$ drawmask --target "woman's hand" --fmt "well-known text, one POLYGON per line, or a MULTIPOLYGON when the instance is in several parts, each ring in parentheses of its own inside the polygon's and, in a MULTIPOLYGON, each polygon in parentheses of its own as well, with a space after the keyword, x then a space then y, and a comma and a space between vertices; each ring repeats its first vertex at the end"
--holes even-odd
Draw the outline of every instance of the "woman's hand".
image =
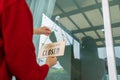
POLYGON ((33 33, 34 31, 34 34, 43 34, 47 36, 51 33, 51 31, 48 27, 44 26, 34 29, 33 33))
POLYGON ((57 60, 56 56, 51 56, 46 59, 46 64, 50 67, 54 66, 57 62, 57 60))

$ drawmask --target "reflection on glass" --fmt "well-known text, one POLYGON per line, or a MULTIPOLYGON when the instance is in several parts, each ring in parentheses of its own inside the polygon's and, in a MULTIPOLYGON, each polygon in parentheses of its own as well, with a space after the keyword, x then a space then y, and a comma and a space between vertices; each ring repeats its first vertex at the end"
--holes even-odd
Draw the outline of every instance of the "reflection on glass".
POLYGON ((81 54, 81 80, 104 80, 105 76, 105 61, 104 60, 99 58, 98 53, 97 46, 95 41, 96 40, 89 36, 86 37, 83 37, 82 39, 81 54))
MULTIPOLYGON (((105 38, 104 33, 103 16, 102 9, 101 0, 56 0, 56 4, 54 9, 53 14, 51 19, 56 22, 55 19, 56 16, 60 16, 60 20, 57 22, 64 31, 71 36, 71 38, 67 39, 68 43, 70 39, 71 40, 69 45, 67 45, 65 51, 65 55, 61 57, 58 57, 58 61, 61 68, 58 69, 58 68, 51 69, 47 78, 47 80, 89 80, 109 80, 107 61, 106 55, 105 38), (75 45, 75 41, 78 42, 79 46, 77 46, 75 45)), ((109 0, 111 8, 113 11, 114 13, 115 11, 116 6, 118 3, 114 0, 109 0)), ((113 26, 118 26, 119 22, 118 18, 120 19, 116 12, 115 14, 117 19, 114 18, 113 21, 115 20, 116 21, 112 23, 116 23, 118 24, 113 24, 113 26)), ((120 42, 117 39, 116 43, 120 42)), ((59 35, 56 35, 56 37, 59 37, 59 35)), ((118 37, 120 34, 117 33, 118 37)))

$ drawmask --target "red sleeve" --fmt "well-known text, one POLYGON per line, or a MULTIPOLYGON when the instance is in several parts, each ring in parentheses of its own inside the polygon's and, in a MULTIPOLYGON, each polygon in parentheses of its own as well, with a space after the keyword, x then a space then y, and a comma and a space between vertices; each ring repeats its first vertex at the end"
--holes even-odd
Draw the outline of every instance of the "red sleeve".
POLYGON ((24 0, 16 0, 16 2, 5 9, 2 16, 2 30, 4 41, 5 57, 8 68, 12 74, 13 75, 19 80, 44 80, 47 74, 49 69, 48 65, 39 66, 36 61, 36 58, 35 51, 32 39, 33 31, 33 25, 32 16, 28 7, 24 0))

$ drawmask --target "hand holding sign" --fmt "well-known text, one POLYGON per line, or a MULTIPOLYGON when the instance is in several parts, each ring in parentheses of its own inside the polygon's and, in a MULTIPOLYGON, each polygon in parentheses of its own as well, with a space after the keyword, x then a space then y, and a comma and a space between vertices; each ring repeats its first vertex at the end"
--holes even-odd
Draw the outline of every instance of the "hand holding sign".
POLYGON ((52 57, 48 57, 46 60, 46 64, 50 67, 51 67, 57 63, 57 58, 54 56, 50 56, 52 57))

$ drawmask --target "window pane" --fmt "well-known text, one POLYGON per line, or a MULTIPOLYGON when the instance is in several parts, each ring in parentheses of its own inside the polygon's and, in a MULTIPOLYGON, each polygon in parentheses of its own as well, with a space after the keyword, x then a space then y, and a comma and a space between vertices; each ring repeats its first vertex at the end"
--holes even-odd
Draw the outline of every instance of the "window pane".
MULTIPOLYGON (((56 4, 54 9, 53 14, 51 19, 58 24, 59 22, 60 27, 68 34, 73 38, 69 39, 70 41, 71 39, 74 41, 71 41, 72 44, 66 46, 66 50, 65 55, 60 58, 58 57, 59 64, 63 67, 60 69, 55 69, 50 71, 47 79, 56 80, 56 79, 59 80, 109 80, 108 76, 107 60, 106 53, 105 38, 103 20, 101 0, 56 0, 56 4), (60 16, 59 20, 57 23, 55 19, 58 16, 60 16), (54 76, 52 75, 54 72, 54 76), (54 79, 52 78, 57 77, 54 79), (66 56, 68 57, 65 57, 66 56)), ((109 0, 109 2, 113 2, 113 0, 109 0)), ((116 22, 118 21, 117 19, 116 22)))

